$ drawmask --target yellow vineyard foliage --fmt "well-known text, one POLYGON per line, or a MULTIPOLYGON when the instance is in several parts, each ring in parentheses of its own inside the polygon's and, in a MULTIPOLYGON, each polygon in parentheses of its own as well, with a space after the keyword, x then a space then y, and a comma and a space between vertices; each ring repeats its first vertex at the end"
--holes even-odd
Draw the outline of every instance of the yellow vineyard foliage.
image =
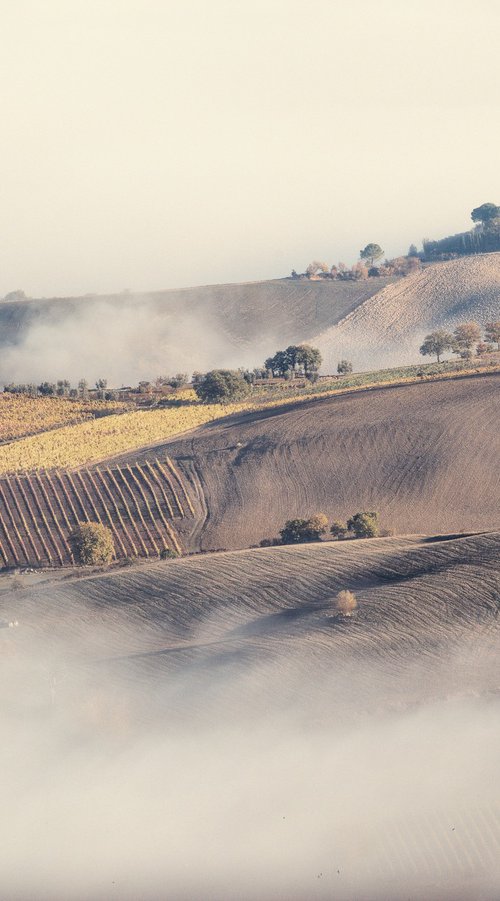
MULTIPOLYGON (((68 468, 81 466, 161 442, 166 439, 234 413, 312 401, 311 395, 305 395, 268 400, 261 397, 224 406, 193 403, 183 406, 160 409, 140 410, 90 420, 23 438, 12 443, 0 446, 0 474, 56 468, 68 468)), ((361 386, 338 389, 332 388, 315 392, 314 398, 328 397, 337 394, 353 393, 381 385, 370 381, 361 386)), ((421 381, 418 377, 389 380, 384 384, 407 384, 421 381)), ((442 376, 433 376, 430 380, 456 377, 455 373, 447 373, 442 376)))
POLYGON ((27 395, 6 393, 0 393, 0 441, 7 441, 66 425, 81 423, 93 419, 96 414, 123 409, 123 403, 108 401, 92 402, 55 396, 45 397, 31 397, 27 395))

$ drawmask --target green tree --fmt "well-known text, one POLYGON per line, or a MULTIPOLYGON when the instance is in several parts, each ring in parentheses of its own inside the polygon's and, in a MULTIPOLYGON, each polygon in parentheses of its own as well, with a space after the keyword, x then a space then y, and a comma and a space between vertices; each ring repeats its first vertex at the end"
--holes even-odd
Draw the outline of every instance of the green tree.
POLYGON ((440 356, 447 351, 452 349, 454 345, 454 337, 443 329, 439 329, 426 336, 423 343, 420 348, 420 354, 425 355, 437 356, 437 362, 441 363, 440 356))
POLYGON ((347 529, 346 525, 339 521, 334 521, 330 528, 330 532, 333 537, 339 540, 344 539, 347 535, 347 529))
POLYGON ((492 321, 485 324, 485 333, 487 341, 492 342, 497 344, 497 349, 500 350, 500 320, 492 321))
POLYGON ((492 203, 485 203, 471 211, 471 217, 472 221, 481 223, 486 226, 487 226, 500 217, 500 207, 492 203))
POLYGON ((380 530, 378 520, 378 513, 374 511, 357 512, 348 520, 347 525, 348 531, 353 533, 354 538, 369 538, 378 537, 380 530))
POLYGON ((381 258, 384 252, 381 247, 377 244, 373 243, 368 243, 364 249, 360 251, 360 258, 369 262, 372 267, 375 261, 381 258))
POLYGON ((69 543, 76 562, 85 565, 105 564, 111 562, 115 554, 113 536, 111 530, 100 523, 92 522, 79 522, 77 526, 69 536, 69 543))
POLYGON ((481 340, 481 329, 478 323, 474 321, 459 324, 454 331, 453 336, 453 352, 460 355, 463 358, 468 359, 472 354, 472 349, 481 340))
POLYGON ((337 372, 342 375, 345 375, 353 371, 353 366, 351 362, 343 358, 337 365, 337 372))
POLYGON ((415 244, 412 243, 409 248, 407 256, 411 258, 414 257, 418 257, 418 250, 415 244))
POLYGON ((318 513, 306 519, 295 519, 286 521, 284 527, 280 532, 281 539, 283 544, 305 543, 310 542, 319 541, 321 537, 326 531, 328 522, 326 517, 323 513, 318 513))
POLYGON ((308 377, 310 374, 318 371, 322 362, 322 357, 320 352, 318 349, 306 344, 304 344, 293 347, 294 355, 295 365, 303 368, 305 376, 308 377))
POLYGON ((231 370, 224 370, 213 370, 203 375, 201 379, 193 386, 198 397, 205 403, 216 403, 225 404, 230 403, 249 394, 251 387, 240 372, 231 370))

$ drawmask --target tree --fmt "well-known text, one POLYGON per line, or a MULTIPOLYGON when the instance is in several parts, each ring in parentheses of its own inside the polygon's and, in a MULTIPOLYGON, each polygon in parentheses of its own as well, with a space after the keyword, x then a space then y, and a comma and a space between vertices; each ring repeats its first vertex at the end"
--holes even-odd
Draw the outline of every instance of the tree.
POLYGON ((473 320, 468 322, 463 323, 456 327, 453 334, 453 352, 460 355, 463 358, 467 359, 471 356, 473 347, 481 338, 481 330, 479 324, 473 320))
POLYGON ((486 227, 494 220, 500 218, 500 207, 492 203, 485 203, 471 211, 471 217, 472 221, 481 223, 486 227))
POLYGON ((4 298, 4 302, 15 302, 22 301, 28 299, 24 291, 19 289, 17 289, 6 294, 4 298))
POLYGON ((337 595, 335 600, 336 602, 336 608, 338 613, 343 616, 352 616, 357 607, 357 600, 353 592, 346 590, 342 590, 337 595))
POLYGON ((411 258, 416 257, 418 257, 418 250, 415 244, 412 243, 409 248, 407 256, 411 258))
POLYGON ((500 320, 485 323, 485 333, 487 341, 489 341, 497 344, 497 349, 500 350, 500 320))
POLYGON ((319 272, 324 273, 329 273, 329 267, 325 262, 313 260, 308 266, 306 270, 306 274, 309 279, 319 272))
POLYGON ((348 520, 347 525, 348 531, 354 534, 354 538, 369 538, 378 537, 379 533, 378 513, 374 511, 357 512, 348 520))
POLYGON ((107 564, 113 559, 115 551, 113 537, 111 530, 100 523, 92 522, 79 522, 77 526, 69 536, 69 543, 76 562, 85 565, 107 564))
POLYGON ((281 539, 283 544, 292 544, 319 541, 322 535, 326 532, 327 526, 327 519, 324 514, 318 513, 306 519, 295 519, 286 521, 284 527, 280 532, 281 539))
POLYGON ((286 353, 293 349, 294 353, 294 365, 302 367, 306 377, 318 371, 322 362, 322 357, 320 352, 318 349, 306 344, 302 344, 295 347, 292 346, 287 349, 286 353))
POLYGON ((337 372, 340 374, 345 375, 353 371, 353 367, 352 362, 345 359, 342 359, 337 365, 337 372))
POLYGON ((344 539, 347 535, 347 526, 339 521, 334 521, 330 528, 330 532, 333 537, 339 540, 344 539))
POLYGON ((443 353, 453 348, 454 344, 454 337, 443 329, 439 329, 426 336, 423 343, 420 348, 420 354, 425 355, 436 355, 438 364, 441 362, 440 358, 443 353))
POLYGON ((374 264, 375 260, 380 259, 383 255, 384 252, 378 244, 372 243, 368 243, 364 249, 360 251, 360 255, 361 259, 368 261, 372 267, 374 264))
POLYGON ((205 403, 215 403, 226 404, 246 396, 251 390, 251 386, 244 378, 241 372, 221 369, 209 371, 194 385, 194 389, 198 397, 205 403))

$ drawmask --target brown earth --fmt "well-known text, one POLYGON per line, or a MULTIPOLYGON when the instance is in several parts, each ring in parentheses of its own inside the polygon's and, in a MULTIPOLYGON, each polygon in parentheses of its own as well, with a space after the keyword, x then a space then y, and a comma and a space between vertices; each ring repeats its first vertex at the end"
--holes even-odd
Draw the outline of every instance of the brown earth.
MULTIPOLYGON (((155 454, 171 456, 186 477, 198 514, 194 530, 183 533, 183 540, 192 550, 247 547, 267 537, 276 536, 285 520, 321 511, 331 519, 344 519, 359 510, 378 510, 384 527, 398 534, 461 532, 499 527, 500 477, 498 467, 500 437, 498 418, 500 411, 500 374, 489 374, 446 381, 368 390, 358 394, 333 397, 238 416, 211 424, 155 450, 155 454)), ((128 458, 133 460, 149 458, 151 449, 128 458)))

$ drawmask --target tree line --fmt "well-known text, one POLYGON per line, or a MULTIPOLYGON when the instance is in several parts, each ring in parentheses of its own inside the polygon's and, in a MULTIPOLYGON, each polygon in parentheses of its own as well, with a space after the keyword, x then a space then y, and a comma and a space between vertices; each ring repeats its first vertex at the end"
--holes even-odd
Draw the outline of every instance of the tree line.
MULTIPOLYGON (((328 530, 328 519, 324 513, 317 513, 307 518, 299 518, 287 520, 279 533, 280 538, 265 538, 260 543, 260 547, 316 542, 321 541, 328 530)), ((381 530, 378 511, 359 511, 351 516, 346 522, 334 521, 331 525, 329 531, 334 540, 345 540, 371 538, 386 536, 390 533, 386 530, 381 530)))
POLYGON ((442 329, 437 329, 426 336, 420 348, 420 353, 425 356, 436 356, 438 364, 443 354, 450 351, 463 359, 470 359, 475 351, 478 356, 496 350, 500 350, 500 320, 485 323, 484 330, 484 340, 482 340, 482 329, 478 322, 472 321, 459 324, 452 333, 442 329))

